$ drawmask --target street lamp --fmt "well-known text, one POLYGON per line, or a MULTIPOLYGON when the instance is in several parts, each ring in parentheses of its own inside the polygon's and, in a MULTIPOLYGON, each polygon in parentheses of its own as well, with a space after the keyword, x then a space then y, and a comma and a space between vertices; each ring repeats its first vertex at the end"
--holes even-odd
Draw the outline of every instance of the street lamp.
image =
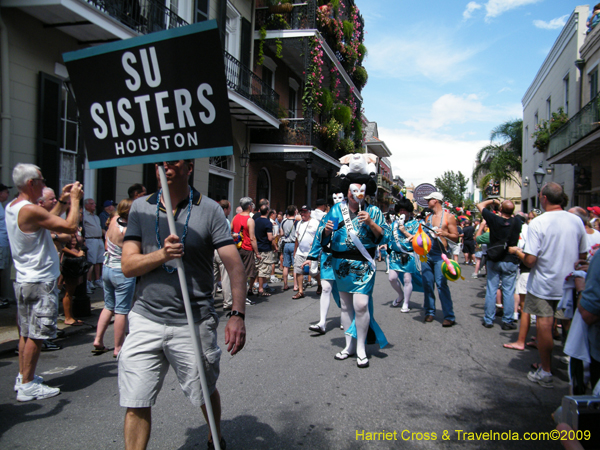
POLYGON ((247 146, 244 146, 241 153, 239 157, 241 167, 245 168, 248 166, 249 158, 249 154, 247 146))
POLYGON ((529 185, 529 178, 530 177, 526 176, 523 183, 524 187, 528 187, 529 185))
POLYGON ((542 164, 541 162, 538 168, 534 173, 534 176, 537 188, 538 196, 537 204, 539 209, 539 195, 540 193, 543 180, 546 174, 543 168, 542 169, 542 164))

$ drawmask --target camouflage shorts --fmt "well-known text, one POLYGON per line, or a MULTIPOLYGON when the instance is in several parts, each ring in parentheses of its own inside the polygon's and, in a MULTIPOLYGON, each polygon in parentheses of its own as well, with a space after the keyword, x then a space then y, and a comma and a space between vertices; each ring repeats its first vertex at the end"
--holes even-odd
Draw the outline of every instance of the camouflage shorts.
POLYGON ((50 282, 28 283, 14 283, 14 288, 18 306, 18 318, 21 336, 36 339, 52 339, 56 337, 58 312, 58 297, 56 291, 56 281, 50 282))

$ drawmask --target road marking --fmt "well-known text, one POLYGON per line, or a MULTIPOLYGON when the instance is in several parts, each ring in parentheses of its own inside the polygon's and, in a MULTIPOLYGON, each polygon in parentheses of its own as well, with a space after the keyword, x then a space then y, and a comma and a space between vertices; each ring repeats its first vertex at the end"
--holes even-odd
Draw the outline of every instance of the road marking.
POLYGON ((66 367, 57 367, 48 371, 43 372, 42 375, 47 375, 60 374, 68 371, 72 371, 76 369, 77 369, 78 366, 70 366, 66 367))

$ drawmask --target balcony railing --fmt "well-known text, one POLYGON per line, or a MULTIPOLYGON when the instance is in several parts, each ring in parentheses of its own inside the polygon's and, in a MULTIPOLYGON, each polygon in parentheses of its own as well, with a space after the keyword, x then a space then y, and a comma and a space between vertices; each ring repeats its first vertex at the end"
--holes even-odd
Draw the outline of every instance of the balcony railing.
POLYGON ((343 155, 332 149, 326 141, 322 138, 321 134, 315 131, 315 121, 311 119, 301 118, 297 119, 282 119, 282 125, 277 129, 255 129, 251 130, 251 142, 256 143, 282 145, 296 145, 313 146, 323 151, 336 159, 343 155))
POLYGON ((279 98, 278 94, 260 78, 229 53, 224 50, 225 65, 225 69, 227 81, 227 87, 251 101, 274 117, 278 117, 279 98))
POLYGON ((380 188, 389 193, 391 192, 391 183, 380 174, 378 175, 377 176, 377 184, 378 188, 380 188))
POLYGON ((147 0, 143 1, 131 0, 84 0, 88 3, 134 30, 142 34, 146 34, 154 32, 188 25, 189 24, 170 9, 166 7, 164 1, 156 0, 147 0))
POLYGON ((551 135, 549 145, 548 158, 555 156, 567 148, 571 146, 590 133, 600 128, 600 94, 599 94, 587 104, 564 125, 551 135))

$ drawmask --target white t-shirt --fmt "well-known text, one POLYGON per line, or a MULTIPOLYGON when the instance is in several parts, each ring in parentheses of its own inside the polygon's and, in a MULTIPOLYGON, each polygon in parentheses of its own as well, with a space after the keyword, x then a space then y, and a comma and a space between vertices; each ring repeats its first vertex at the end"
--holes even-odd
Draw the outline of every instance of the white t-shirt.
POLYGON ((591 249, 593 245, 598 244, 600 244, 600 233, 596 230, 592 230, 595 232, 592 234, 587 234, 586 232, 586 236, 588 243, 589 248, 591 249))
POLYGON ((574 270, 574 264, 579 258, 579 254, 587 252, 589 247, 587 242, 585 229, 580 218, 573 214, 562 210, 546 212, 532 220, 529 225, 524 252, 537 257, 536 263, 531 270, 527 286, 527 292, 545 300, 560 300, 562 296, 565 277, 574 270))
POLYGON ((296 253, 296 255, 307 257, 309 253, 316 233, 320 222, 314 219, 310 219, 309 221, 305 222, 299 222, 296 227, 296 238, 298 241, 298 247, 296 253))

